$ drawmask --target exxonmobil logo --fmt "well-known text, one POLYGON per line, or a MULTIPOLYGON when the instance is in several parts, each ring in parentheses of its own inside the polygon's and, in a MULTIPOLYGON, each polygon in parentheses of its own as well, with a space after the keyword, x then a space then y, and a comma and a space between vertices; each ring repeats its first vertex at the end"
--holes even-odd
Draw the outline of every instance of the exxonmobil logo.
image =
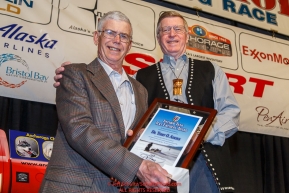
POLYGON ((274 52, 267 53, 262 51, 260 51, 254 48, 251 48, 248 46, 243 45, 242 48, 242 53, 244 56, 253 57, 251 58, 259 62, 266 61, 270 61, 275 63, 286 64, 284 65, 289 65, 289 58, 288 58, 281 54, 274 52))

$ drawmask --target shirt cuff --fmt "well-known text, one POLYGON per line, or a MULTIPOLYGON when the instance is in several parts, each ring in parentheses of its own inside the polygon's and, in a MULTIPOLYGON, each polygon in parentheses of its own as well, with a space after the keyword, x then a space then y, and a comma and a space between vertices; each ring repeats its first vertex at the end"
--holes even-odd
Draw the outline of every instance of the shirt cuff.
POLYGON ((223 125, 222 126, 222 127, 217 130, 219 131, 215 131, 212 126, 214 124, 215 120, 214 121, 212 125, 211 125, 204 138, 204 141, 207 142, 212 143, 210 144, 222 146, 224 143, 226 138, 230 137, 231 136, 238 131, 238 128, 234 122, 230 120, 231 121, 229 121, 223 125))

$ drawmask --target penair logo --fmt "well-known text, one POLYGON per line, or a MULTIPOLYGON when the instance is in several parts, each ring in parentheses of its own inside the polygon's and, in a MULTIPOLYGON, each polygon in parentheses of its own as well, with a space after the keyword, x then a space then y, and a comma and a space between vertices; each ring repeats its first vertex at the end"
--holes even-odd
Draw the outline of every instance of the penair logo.
POLYGON ((268 107, 263 106, 259 106, 255 108, 255 109, 257 113, 257 121, 259 126, 271 127, 275 127, 280 129, 289 130, 289 125, 288 127, 289 122, 289 118, 285 116, 287 115, 285 114, 289 114, 284 111, 277 113, 272 113, 268 107))
POLYGON ((0 7, 0 11, 4 11, 14 14, 19 15, 21 12, 21 8, 18 6, 25 6, 29 8, 33 8, 33 1, 31 0, 5 0, 6 2, 10 2, 8 3, 7 3, 6 7, 0 7))
POLYGON ((230 40, 227 39, 216 34, 209 32, 203 27, 198 25, 193 25, 195 26, 189 27, 189 39, 187 45, 187 49, 203 53, 212 55, 225 56, 232 56, 232 48, 230 40))
POLYGON ((5 48, 16 50, 29 53, 32 54, 34 53, 39 55, 43 55, 47 58, 49 58, 49 53, 43 53, 43 50, 47 49, 51 50, 55 48, 58 41, 50 39, 48 34, 46 33, 45 33, 40 36, 33 35, 28 33, 23 30, 23 26, 16 24, 11 24, 6 26, 0 27, 0 33, 1 37, 12 40, 24 42, 34 46, 37 46, 42 49, 35 49, 32 47, 27 47, 16 44, 5 42, 3 46, 5 48))
POLYGON ((0 75, 0 87, 2 84, 2 86, 10 88, 18 88, 20 87, 28 81, 26 80, 36 81, 44 83, 47 83, 49 76, 47 76, 43 75, 38 72, 35 72, 29 69, 29 67, 26 61, 21 58, 20 56, 13 54, 1 54, 0 57, 0 69, 5 71, 6 76, 6 80, 7 79, 11 80, 9 82, 4 80, 5 79, 1 77, 1 72, 0 75), (16 81, 19 83, 11 83, 14 82, 16 81), (20 80, 21 78, 20 83, 19 82, 19 78, 20 80))

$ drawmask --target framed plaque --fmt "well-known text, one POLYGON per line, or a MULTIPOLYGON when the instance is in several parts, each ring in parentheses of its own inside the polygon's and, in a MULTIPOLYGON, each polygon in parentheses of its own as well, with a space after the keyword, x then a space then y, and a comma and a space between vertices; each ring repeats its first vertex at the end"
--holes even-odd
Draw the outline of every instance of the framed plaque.
POLYGON ((191 160, 192 160, 202 142, 204 137, 218 112, 214 109, 176 102, 164 99, 156 98, 150 106, 137 125, 134 129, 133 136, 127 138, 123 146, 126 147, 133 153, 144 159, 147 159, 163 165, 164 164, 172 166, 178 166, 184 168, 188 168, 191 160))

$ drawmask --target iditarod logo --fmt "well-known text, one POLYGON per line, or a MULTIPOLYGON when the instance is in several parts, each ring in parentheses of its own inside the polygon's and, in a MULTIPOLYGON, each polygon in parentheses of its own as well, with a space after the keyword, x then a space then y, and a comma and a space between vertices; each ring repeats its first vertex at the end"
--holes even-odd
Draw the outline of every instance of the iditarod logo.
POLYGON ((180 117, 176 115, 173 119, 173 122, 176 122, 180 120, 180 117))
POLYGON ((19 88, 29 80, 47 83, 49 76, 46 76, 42 75, 38 72, 36 72, 29 70, 29 67, 26 61, 21 58, 20 56, 13 54, 5 53, 7 54, 1 54, 0 57, 0 67, 4 69, 7 77, 5 78, 9 77, 9 78, 11 82, 9 82, 0 76, 0 85, 10 88, 19 88), (18 78, 22 79, 26 79, 21 81, 19 82, 21 83, 11 83, 18 80, 18 78), (15 66, 15 64, 22 64, 19 66, 15 66), (6 62, 12 62, 11 64, 6 62), (8 64, 4 66, 4 63, 8 64), (24 66, 24 71, 23 69, 24 66), (12 78, 13 80, 10 79, 12 78))
POLYGON ((209 32, 203 27, 199 25, 195 25, 191 27, 189 27, 189 40, 187 44, 187 49, 203 53, 212 55, 225 56, 232 56, 232 48, 230 40, 227 39, 211 32, 209 32))

